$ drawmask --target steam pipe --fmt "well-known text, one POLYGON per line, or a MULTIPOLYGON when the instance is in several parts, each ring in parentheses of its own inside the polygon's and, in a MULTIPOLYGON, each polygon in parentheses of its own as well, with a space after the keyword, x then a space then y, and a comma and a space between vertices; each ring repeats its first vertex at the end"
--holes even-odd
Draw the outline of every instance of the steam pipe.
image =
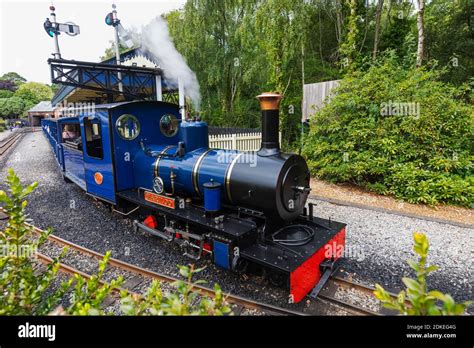
POLYGON ((275 155, 280 153, 279 132, 279 110, 280 102, 283 96, 277 93, 267 92, 256 97, 259 99, 262 116, 261 124, 262 132, 262 138, 261 147, 257 154, 264 157, 275 155))
POLYGON ((186 119, 185 100, 184 82, 180 77, 178 80, 178 84, 179 102, 179 106, 182 120, 185 121, 186 119))
POLYGON ((162 93, 162 80, 160 75, 156 75, 156 99, 157 101, 161 101, 163 100, 162 93))

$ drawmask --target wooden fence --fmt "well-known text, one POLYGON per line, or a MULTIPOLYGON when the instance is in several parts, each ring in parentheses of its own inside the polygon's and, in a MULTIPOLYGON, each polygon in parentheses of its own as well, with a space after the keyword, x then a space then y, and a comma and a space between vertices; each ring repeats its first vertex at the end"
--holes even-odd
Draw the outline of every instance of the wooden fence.
POLYGON ((318 110, 322 107, 327 100, 331 98, 332 95, 331 90, 339 85, 340 81, 338 80, 334 80, 332 81, 328 81, 311 84, 305 84, 303 92, 303 109, 302 122, 304 122, 311 118, 315 113, 318 110))
MULTIPOLYGON (((213 135, 209 135, 209 147, 211 148, 232 150, 247 151, 256 151, 260 149, 261 143, 261 132, 256 133, 229 134, 213 135)), ((281 132, 280 134, 280 144, 281 142, 281 132)))

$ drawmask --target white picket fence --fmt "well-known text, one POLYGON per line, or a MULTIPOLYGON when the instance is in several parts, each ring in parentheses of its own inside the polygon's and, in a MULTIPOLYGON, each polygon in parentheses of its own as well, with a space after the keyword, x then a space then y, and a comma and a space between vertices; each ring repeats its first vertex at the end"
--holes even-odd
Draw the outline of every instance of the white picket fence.
MULTIPOLYGON (((261 132, 256 133, 233 134, 213 135, 209 135, 209 147, 211 148, 232 150, 247 151, 256 151, 260 149, 261 143, 261 132)), ((281 144, 281 132, 279 136, 281 144)))

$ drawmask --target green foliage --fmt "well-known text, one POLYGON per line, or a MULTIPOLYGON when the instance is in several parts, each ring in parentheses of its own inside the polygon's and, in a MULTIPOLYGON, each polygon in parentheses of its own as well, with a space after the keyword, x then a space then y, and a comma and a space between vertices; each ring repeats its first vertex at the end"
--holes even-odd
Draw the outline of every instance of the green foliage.
POLYGON ((5 98, 9 98, 13 96, 14 94, 15 93, 9 90, 0 90, 0 99, 5 98))
POLYGON ((28 82, 26 83, 22 82, 19 87, 14 93, 8 90, 0 90, 0 117, 7 118, 16 118, 24 116, 29 109, 41 101, 52 99, 52 91, 51 87, 40 83, 32 82, 28 82))
POLYGON ((113 291, 119 288, 123 281, 122 276, 109 282, 103 282, 102 279, 104 273, 111 254, 110 250, 99 263, 98 273, 86 280, 81 275, 76 275, 68 281, 68 287, 73 285, 75 283, 70 299, 71 305, 66 309, 66 313, 73 315, 103 315, 104 313, 101 307, 108 296, 110 296, 113 291))
POLYGON ((6 121, 0 118, 0 132, 4 131, 6 128, 6 121))
POLYGON ((22 115, 26 109, 27 103, 19 97, 14 96, 9 98, 0 98, 0 116, 7 118, 15 118, 22 115))
POLYGON ((449 1, 445 0, 433 0, 428 3, 425 12, 426 42, 426 48, 427 58, 437 60, 440 67, 446 68, 445 72, 442 77, 443 80, 452 82, 458 85, 466 81, 474 75, 474 61, 473 57, 474 47, 474 29, 472 23, 472 15, 474 11, 474 2, 470 0, 449 1))
POLYGON ((34 105, 41 101, 50 100, 53 96, 52 92, 51 87, 41 83, 35 82, 28 82, 21 85, 15 93, 15 96, 22 99, 27 103, 34 105))
POLYGON ((383 303, 384 307, 398 311, 404 315, 462 315, 473 301, 469 301, 462 303, 456 303, 450 295, 441 293, 440 291, 427 291, 426 278, 431 272, 438 270, 436 266, 428 266, 427 261, 429 245, 426 235, 419 233, 413 233, 414 244, 413 251, 420 256, 418 263, 412 260, 408 260, 408 264, 416 273, 416 279, 406 278, 402 279, 407 288, 399 293, 395 300, 378 284, 376 284, 376 291, 374 291, 375 296, 383 303), (442 303, 441 308, 438 304, 438 301, 442 303))
POLYGON ((33 268, 32 258, 37 248, 44 243, 51 231, 43 232, 36 241, 31 241, 32 228, 25 225, 26 215, 24 211, 27 205, 26 197, 38 186, 36 182, 24 188, 11 168, 8 173, 7 180, 9 187, 9 195, 4 191, 0 191, 0 202, 10 217, 6 229, 0 233, 0 245, 1 249, 0 260, 0 315, 44 315, 50 312, 59 301, 66 289, 62 287, 51 294, 46 295, 58 271, 58 261, 56 260, 48 266, 46 270, 37 274, 33 268))
MULTIPOLYGON (((115 42, 113 41, 109 41, 109 47, 105 49, 104 55, 99 58, 102 61, 109 60, 107 59, 115 58, 116 54, 115 49, 115 42)), ((121 54, 129 50, 128 48, 120 43, 119 44, 119 51, 121 54)))
POLYGON ((334 97, 327 106, 315 115, 310 133, 306 138, 303 153, 307 158, 313 175, 335 182, 352 182, 379 193, 394 196, 412 203, 472 205, 474 201, 474 179, 472 173, 471 147, 473 114, 472 108, 459 98, 460 90, 439 81, 439 74, 433 71, 412 68, 408 69, 397 63, 395 54, 391 53, 381 58, 377 64, 368 67, 366 71, 357 71, 343 80, 334 97), (407 109, 397 103, 411 103, 411 113, 406 114, 407 109))
MULTIPOLYGON (((302 83, 310 83, 336 79, 355 70, 368 68, 374 42, 376 1, 342 0, 326 1, 312 0, 234 0, 218 1, 188 0, 182 9, 166 14, 172 36, 179 51, 183 54, 191 68, 196 72, 203 94, 202 117, 214 126, 258 127, 260 118, 255 96, 266 90, 284 92, 281 111, 281 126, 284 147, 298 138, 302 99, 302 83), (290 106, 294 113, 289 112, 290 106)), ((473 1, 432 0, 425 4, 426 39, 426 51, 428 60, 439 60, 439 66, 444 68, 442 78, 460 85, 468 80, 474 68, 472 56, 473 48, 471 17, 473 1), (458 57, 458 67, 453 66, 453 57, 458 57)), ((397 62, 409 70, 414 65, 417 45, 416 12, 411 1, 385 1, 382 9, 379 51, 395 50, 397 62)))
POLYGON ((221 289, 218 284, 214 284, 215 297, 212 299, 205 297, 197 299, 201 295, 199 291, 195 290, 195 285, 204 283, 204 281, 197 281, 193 282, 193 276, 204 269, 194 269, 193 266, 178 266, 182 276, 186 278, 186 281, 178 280, 172 285, 177 289, 176 293, 172 293, 165 297, 158 281, 154 281, 143 297, 132 296, 125 292, 122 295, 122 304, 121 309, 127 315, 222 315, 232 313, 226 302, 221 289))
POLYGON ((0 77, 0 80, 10 81, 12 82, 18 87, 27 81, 26 79, 17 73, 15 72, 8 72, 0 77))
MULTIPOLYGON (((385 11, 384 20, 385 29, 382 33, 380 44, 380 51, 390 50, 394 50, 397 54, 398 57, 403 58, 416 55, 417 34, 415 29, 416 27, 416 17, 411 15, 412 13, 416 13, 412 2, 407 1, 393 2, 389 3, 391 7, 390 11, 385 11)), ((414 64, 415 60, 413 59, 410 65, 414 64)), ((386 0, 384 4, 388 4, 386 0)))
POLYGON ((207 1, 187 1, 182 11, 174 11, 166 15, 171 34, 179 52, 183 54, 191 68, 196 73, 202 89, 202 117, 213 126, 229 126, 251 128, 260 126, 260 111, 255 96, 265 91, 278 91, 286 94, 281 107, 281 129, 283 133, 283 142, 287 143, 296 137, 301 113, 302 53, 304 49, 307 62, 305 63, 306 82, 313 82, 340 76, 332 55, 337 51, 332 21, 325 8, 314 2, 302 0, 273 0, 269 1, 251 0, 207 1), (314 23, 321 21, 321 40, 315 38, 314 23))
POLYGON ((342 59, 341 64, 344 70, 349 71, 353 71, 355 67, 354 63, 358 56, 359 51, 358 50, 357 40, 359 33, 358 23, 357 4, 357 0, 351 0, 347 2, 349 3, 350 14, 348 18, 347 33, 344 39, 340 45, 339 49, 342 59))

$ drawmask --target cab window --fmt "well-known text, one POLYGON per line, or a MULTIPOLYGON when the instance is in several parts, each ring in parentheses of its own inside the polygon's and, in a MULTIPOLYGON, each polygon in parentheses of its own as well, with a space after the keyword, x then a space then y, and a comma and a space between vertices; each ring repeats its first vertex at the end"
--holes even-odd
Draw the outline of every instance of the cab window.
POLYGON ((88 156, 100 159, 103 159, 103 155, 102 136, 101 126, 99 120, 95 119, 91 119, 85 118, 84 121, 85 136, 86 144, 86 151, 88 156))

